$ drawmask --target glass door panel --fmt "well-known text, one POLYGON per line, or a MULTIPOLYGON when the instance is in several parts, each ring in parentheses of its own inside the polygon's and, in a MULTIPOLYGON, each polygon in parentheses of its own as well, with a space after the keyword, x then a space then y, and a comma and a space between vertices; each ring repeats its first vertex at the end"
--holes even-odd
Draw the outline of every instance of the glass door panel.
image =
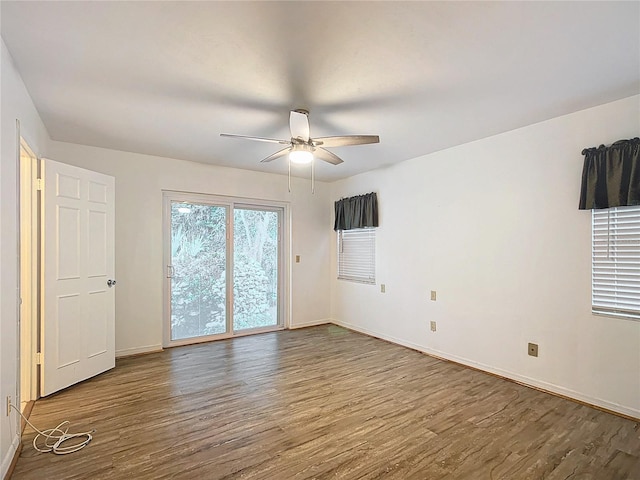
POLYGON ((280 223, 281 210, 252 208, 235 206, 233 216, 234 248, 233 263, 233 331, 271 327, 275 327, 281 325, 279 311, 280 259, 280 223))
POLYGON ((227 262, 227 230, 226 225, 227 207, 203 204, 172 201, 170 214, 171 232, 170 298, 171 306, 170 331, 171 341, 222 334, 229 332, 226 312, 227 284, 226 266, 227 262))

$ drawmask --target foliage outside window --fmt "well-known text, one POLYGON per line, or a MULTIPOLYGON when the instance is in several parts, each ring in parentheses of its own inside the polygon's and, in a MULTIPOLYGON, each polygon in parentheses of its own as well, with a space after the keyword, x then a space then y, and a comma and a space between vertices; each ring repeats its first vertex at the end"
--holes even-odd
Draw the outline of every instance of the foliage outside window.
MULTIPOLYGON (((228 232, 227 207, 193 203, 171 202, 172 239, 171 262, 174 273, 171 285, 171 322, 172 340, 224 333, 226 329, 227 306, 227 240, 228 232)), ((233 259, 233 330, 265 327, 273 324, 277 318, 278 298, 278 215, 276 211, 244 208, 234 208, 232 216, 234 230, 233 259)))

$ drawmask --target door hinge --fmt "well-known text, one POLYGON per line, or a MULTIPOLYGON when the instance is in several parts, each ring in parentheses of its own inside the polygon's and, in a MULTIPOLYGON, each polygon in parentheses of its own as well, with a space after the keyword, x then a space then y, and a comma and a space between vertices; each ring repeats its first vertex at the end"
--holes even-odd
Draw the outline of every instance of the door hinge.
POLYGON ((38 178, 35 180, 35 184, 36 190, 41 191, 43 191, 44 187, 44 182, 42 178, 38 178))
POLYGON ((35 355, 35 361, 36 365, 42 365, 42 354, 41 352, 37 352, 35 355))

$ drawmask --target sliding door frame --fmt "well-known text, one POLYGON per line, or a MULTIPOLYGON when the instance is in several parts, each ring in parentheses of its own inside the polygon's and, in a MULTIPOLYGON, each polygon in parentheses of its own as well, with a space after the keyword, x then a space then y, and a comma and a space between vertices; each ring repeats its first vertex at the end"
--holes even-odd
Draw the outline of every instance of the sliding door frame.
POLYGON ((164 348, 211 341, 286 329, 290 324, 290 276, 290 212, 289 203, 248 198, 163 190, 163 338, 164 348), (175 340, 171 340, 171 280, 168 265, 171 265, 171 206, 173 202, 182 202, 208 205, 226 208, 226 282, 227 286, 226 305, 226 333, 175 340), (262 210, 279 212, 278 273, 278 324, 274 326, 253 328, 235 331, 233 324, 233 276, 234 266, 233 262, 234 226, 233 216, 235 208, 262 210))

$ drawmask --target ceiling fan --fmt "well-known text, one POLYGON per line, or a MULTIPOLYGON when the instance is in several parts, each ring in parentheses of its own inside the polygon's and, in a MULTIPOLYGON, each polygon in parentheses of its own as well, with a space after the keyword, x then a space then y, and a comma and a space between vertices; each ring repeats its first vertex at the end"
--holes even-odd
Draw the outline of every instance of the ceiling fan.
POLYGON ((327 147, 341 147, 346 146, 379 143, 379 135, 353 135, 310 138, 309 117, 309 111, 302 109, 297 109, 290 112, 289 125, 291 136, 290 140, 281 140, 268 138, 221 133, 221 136, 247 139, 252 140, 287 145, 287 147, 272 154, 265 158, 260 162, 270 162, 288 154, 290 163, 304 164, 313 162, 314 158, 336 165, 343 163, 342 159, 325 148, 327 147))

